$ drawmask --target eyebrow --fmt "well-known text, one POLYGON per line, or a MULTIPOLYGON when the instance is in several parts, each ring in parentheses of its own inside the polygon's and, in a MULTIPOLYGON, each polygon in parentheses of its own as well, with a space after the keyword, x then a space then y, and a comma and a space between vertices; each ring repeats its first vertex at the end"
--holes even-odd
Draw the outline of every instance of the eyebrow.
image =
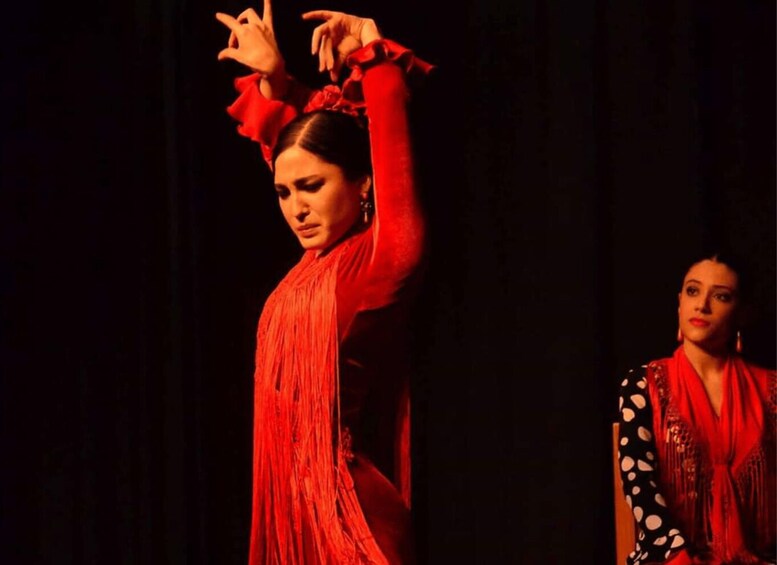
MULTIPOLYGON (((312 182, 317 182, 323 178, 319 175, 315 174, 293 180, 292 184, 297 187, 303 186, 312 182)), ((288 185, 281 183, 276 183, 273 185, 277 188, 286 188, 288 185)))
MULTIPOLYGON (((728 291, 734 292, 733 288, 726 285, 721 285, 717 284, 715 285, 711 285, 712 288, 723 289, 730 290, 728 291)), ((685 281, 684 285, 686 285, 690 283, 694 283, 702 285, 703 283, 700 281, 696 279, 689 279, 685 281)))

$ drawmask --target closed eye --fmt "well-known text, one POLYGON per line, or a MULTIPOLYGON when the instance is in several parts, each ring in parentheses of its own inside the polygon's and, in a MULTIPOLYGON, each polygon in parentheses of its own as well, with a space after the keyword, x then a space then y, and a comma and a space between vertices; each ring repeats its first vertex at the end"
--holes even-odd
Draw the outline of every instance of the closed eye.
POLYGON ((275 185, 275 191, 279 199, 284 199, 288 197, 290 193, 289 189, 281 185, 275 185))
POLYGON ((323 186, 324 182, 322 181, 316 181, 314 182, 306 183, 298 187, 300 190, 311 193, 315 193, 323 186))

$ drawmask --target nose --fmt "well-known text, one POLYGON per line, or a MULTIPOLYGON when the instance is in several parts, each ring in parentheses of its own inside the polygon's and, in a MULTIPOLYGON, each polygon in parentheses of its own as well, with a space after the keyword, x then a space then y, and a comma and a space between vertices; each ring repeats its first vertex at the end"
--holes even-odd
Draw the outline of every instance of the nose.
POLYGON ((695 305, 695 309, 703 313, 710 313, 711 311, 710 307, 711 301, 711 293, 703 293, 705 294, 700 294, 695 305))
POLYGON ((299 192, 295 192, 291 197, 291 213, 294 218, 301 222, 306 218, 309 213, 309 207, 303 193, 299 192))

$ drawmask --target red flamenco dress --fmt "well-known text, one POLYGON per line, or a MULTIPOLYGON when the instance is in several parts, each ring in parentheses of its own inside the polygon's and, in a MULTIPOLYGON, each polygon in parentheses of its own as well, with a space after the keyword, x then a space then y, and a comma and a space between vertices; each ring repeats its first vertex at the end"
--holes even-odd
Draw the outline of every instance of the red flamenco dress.
POLYGON ((409 301, 418 282, 424 247, 424 223, 415 188, 412 152, 409 137, 407 75, 428 72, 430 66, 396 43, 381 38, 361 48, 346 60, 352 72, 341 90, 334 86, 311 92, 295 82, 285 101, 269 101, 259 93, 257 74, 236 80, 239 97, 227 110, 239 121, 238 132, 261 144, 266 161, 281 128, 299 113, 322 107, 367 115, 371 143, 375 213, 369 224, 359 224, 342 241, 323 252, 307 250, 268 298, 259 321, 256 350, 252 521, 249 563, 253 565, 405 564, 413 562, 409 509, 410 491, 408 365, 406 331, 409 301))

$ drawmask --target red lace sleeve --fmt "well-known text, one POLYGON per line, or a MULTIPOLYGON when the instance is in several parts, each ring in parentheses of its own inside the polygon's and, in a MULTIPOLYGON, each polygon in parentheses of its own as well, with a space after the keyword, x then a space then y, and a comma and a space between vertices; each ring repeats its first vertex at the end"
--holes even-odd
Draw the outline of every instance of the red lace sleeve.
POLYGON ((314 94, 311 90, 291 78, 289 90, 284 100, 271 100, 264 97, 259 90, 260 74, 255 73, 235 79, 234 84, 239 96, 227 109, 228 114, 239 122, 237 129, 238 133, 260 144, 263 156, 271 169, 271 154, 279 133, 282 128, 299 114, 314 94))
POLYGON ((362 94, 368 120, 373 164, 373 184, 375 207, 372 230, 373 237, 371 257, 363 268, 350 270, 350 281, 340 281, 358 291, 350 295, 360 297, 356 311, 382 307, 395 300, 397 292, 417 268, 423 252, 424 236, 424 221, 416 191, 412 146, 409 134, 407 107, 409 96, 406 77, 416 73, 425 74, 433 67, 416 57, 411 51, 392 41, 383 39, 374 41, 351 54, 346 63, 353 71, 343 87, 343 94, 358 100, 362 94))

